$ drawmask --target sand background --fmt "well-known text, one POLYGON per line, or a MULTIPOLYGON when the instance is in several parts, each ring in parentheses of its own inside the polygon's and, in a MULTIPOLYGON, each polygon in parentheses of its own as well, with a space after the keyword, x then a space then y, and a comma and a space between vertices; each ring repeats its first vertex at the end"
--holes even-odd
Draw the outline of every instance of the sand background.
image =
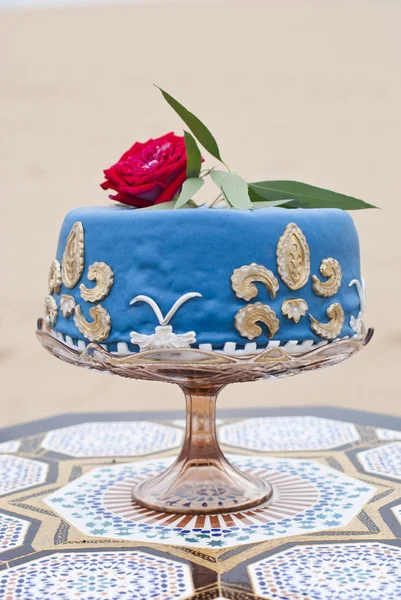
POLYGON ((156 81, 199 115, 213 131, 228 163, 248 180, 293 178, 352 194, 379 205, 385 210, 353 212, 360 235, 364 274, 368 288, 367 324, 377 329, 372 344, 352 360, 331 369, 286 380, 229 386, 222 392, 219 407, 329 404, 401 415, 401 197, 400 193, 401 85, 401 3, 397 0, 308 0, 246 1, 236 2, 145 3, 137 5, 55 9, 0 13, 0 41, 1 134, 0 138, 1 236, 0 376, 2 395, 1 426, 63 412, 183 408, 181 392, 175 386, 110 377, 65 365, 44 352, 34 337, 36 318, 41 316, 50 262, 54 258, 59 228, 66 211, 75 206, 105 204, 108 197, 99 189, 103 168, 110 166, 133 142, 174 130, 180 133, 181 123, 151 84, 156 81))

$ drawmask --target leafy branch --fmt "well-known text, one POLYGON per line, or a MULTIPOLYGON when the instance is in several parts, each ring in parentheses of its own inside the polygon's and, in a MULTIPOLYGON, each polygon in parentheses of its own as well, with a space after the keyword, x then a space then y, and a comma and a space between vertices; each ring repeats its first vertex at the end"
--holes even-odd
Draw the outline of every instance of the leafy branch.
POLYGON ((191 112, 164 90, 155 85, 159 89, 166 101, 181 118, 187 126, 191 133, 184 131, 184 136, 187 158, 187 177, 177 198, 173 203, 175 208, 180 208, 186 205, 203 185, 205 177, 210 176, 213 181, 220 191, 218 198, 210 205, 210 209, 224 199, 229 208, 242 209, 264 208, 278 206, 285 208, 337 208, 345 210, 356 210, 376 207, 357 198, 296 181, 267 181, 248 183, 236 173, 231 171, 221 157, 220 150, 214 137, 208 128, 191 112), (202 157, 197 142, 228 170, 207 169, 201 174, 202 157))

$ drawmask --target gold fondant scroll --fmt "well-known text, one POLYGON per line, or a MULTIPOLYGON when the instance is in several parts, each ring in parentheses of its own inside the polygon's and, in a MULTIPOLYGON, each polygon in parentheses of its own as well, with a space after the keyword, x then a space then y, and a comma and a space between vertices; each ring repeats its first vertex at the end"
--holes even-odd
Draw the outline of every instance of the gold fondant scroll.
POLYGON ((312 331, 324 339, 331 340, 336 338, 340 333, 344 324, 344 312, 342 306, 338 303, 334 303, 329 306, 326 313, 330 320, 328 323, 322 323, 318 321, 311 315, 309 315, 312 331))
POLYGON ((287 299, 283 301, 281 309, 283 315, 297 323, 300 321, 301 317, 305 316, 308 306, 307 302, 301 298, 297 298, 293 299, 287 299))
POLYGON ((269 332, 269 338, 272 339, 279 328, 279 321, 274 311, 267 305, 257 302, 258 303, 248 305, 238 311, 235 317, 235 325, 241 336, 245 337, 252 340, 262 334, 262 328, 255 323, 259 322, 265 324, 269 332))
POLYGON ((53 328, 56 324, 58 317, 58 311, 56 302, 53 296, 47 295, 45 299, 44 305, 45 315, 45 322, 49 328, 53 328))
POLYGON ((55 259, 51 264, 48 277, 48 286, 49 294, 55 293, 57 294, 60 292, 62 279, 61 276, 61 269, 59 261, 55 259))
POLYGON ((113 272, 109 265, 103 262, 95 262, 88 268, 88 279, 91 281, 96 281, 96 286, 90 289, 82 283, 80 286, 80 294, 83 299, 88 302, 95 302, 103 300, 108 294, 113 284, 114 278, 113 272))
POLYGON ((252 264, 243 266, 234 270, 231 277, 232 287, 237 297, 248 301, 256 297, 258 293, 258 289, 254 284, 254 282, 260 282, 264 284, 273 299, 274 299, 279 288, 279 285, 277 279, 272 272, 263 266, 252 263, 252 264))
POLYGON ((292 290, 296 290, 301 288, 307 283, 310 273, 310 253, 308 244, 304 235, 300 228, 294 223, 289 223, 286 228, 278 243, 276 252, 278 269, 280 276, 286 285, 292 290))
POLYGON ((63 294, 60 298, 60 309, 62 313, 64 318, 67 318, 72 315, 74 311, 76 306, 76 302, 73 296, 65 294, 63 294))
POLYGON ((320 266, 320 272, 324 277, 328 278, 326 282, 321 282, 316 275, 313 275, 312 282, 313 289, 316 294, 323 297, 331 297, 337 292, 341 285, 342 275, 342 270, 338 261, 333 258, 328 258, 323 260, 320 266))
POLYGON ((70 289, 76 285, 81 277, 84 267, 84 234, 82 222, 76 222, 72 227, 67 239, 62 261, 62 280, 65 286, 70 289))
POLYGON ((74 321, 77 328, 82 334, 84 337, 93 342, 100 342, 107 338, 109 335, 111 327, 111 321, 109 313, 100 305, 95 306, 90 308, 89 314, 93 321, 92 323, 87 321, 84 316, 79 305, 75 307, 74 321))

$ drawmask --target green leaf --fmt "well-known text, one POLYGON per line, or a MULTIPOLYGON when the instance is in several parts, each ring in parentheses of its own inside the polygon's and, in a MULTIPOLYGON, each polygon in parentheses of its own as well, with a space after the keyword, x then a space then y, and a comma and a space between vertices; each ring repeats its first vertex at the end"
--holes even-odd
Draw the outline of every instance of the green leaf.
MULTIPOLYGON (((295 201, 291 200, 287 200, 269 201, 265 201, 261 200, 263 201, 254 201, 252 202, 253 206, 253 209, 267 208, 281 206, 293 203, 295 201)), ((289 209, 292 206, 288 206, 289 209)))
POLYGON ((190 199, 187 204, 187 207, 192 208, 199 208, 206 205, 207 203, 208 202, 204 201, 200 203, 195 202, 194 200, 190 199))
POLYGON ((355 210, 369 208, 378 208, 374 206, 354 197, 341 194, 321 188, 294 181, 266 181, 262 182, 249 183, 250 197, 252 201, 257 202, 262 199, 270 201, 294 199, 291 207, 297 208, 299 207, 306 208, 337 208, 345 210, 355 210))
POLYGON ((281 206, 284 208, 295 208, 294 201, 293 199, 271 200, 266 200, 252 189, 248 183, 248 190, 249 196, 254 208, 264 208, 274 206, 281 206))
POLYGON ((201 170, 202 159, 200 151, 195 139, 188 131, 184 131, 184 138, 186 150, 187 160, 186 175, 188 180, 189 179, 194 177, 198 178, 201 170))
MULTIPOLYGON (((273 202, 277 200, 268 200, 259 194, 255 192, 255 190, 250 186, 253 184, 248 183, 248 192, 250 199, 253 203, 266 202, 273 202)), ((284 202, 284 198, 283 200, 279 200, 284 202)))
POLYGON ((170 210, 174 208, 176 201, 177 200, 172 200, 172 201, 153 205, 139 209, 140 210, 170 210))
POLYGON ((244 179, 242 179, 237 173, 228 172, 217 170, 213 170, 210 174, 213 181, 221 190, 227 202, 236 209, 251 209, 253 206, 250 200, 248 192, 248 186, 244 179))
POLYGON ((177 199, 174 208, 176 209, 180 208, 186 204, 202 187, 204 183, 204 180, 200 178, 191 178, 184 181, 180 194, 177 199))
POLYGON ((154 86, 160 90, 163 96, 168 103, 182 119, 199 142, 209 153, 220 161, 223 162, 221 158, 219 149, 216 141, 207 127, 192 113, 188 110, 170 95, 158 86, 154 86))

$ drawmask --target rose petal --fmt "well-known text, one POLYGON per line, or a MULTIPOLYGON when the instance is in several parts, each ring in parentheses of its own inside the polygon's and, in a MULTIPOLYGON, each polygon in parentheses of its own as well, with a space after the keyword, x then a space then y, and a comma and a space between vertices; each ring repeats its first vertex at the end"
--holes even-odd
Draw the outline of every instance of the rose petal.
POLYGON ((186 178, 186 171, 184 171, 164 190, 155 203, 156 204, 167 202, 171 200, 182 185, 186 178))
POLYGON ((106 180, 101 185, 102 189, 109 189, 117 192, 117 196, 110 196, 114 199, 129 205, 141 207, 150 205, 154 203, 161 203, 171 200, 186 178, 186 166, 187 160, 186 156, 185 141, 182 136, 176 136, 172 131, 156 139, 151 139, 144 143, 137 142, 128 150, 124 153, 119 161, 104 171, 106 180))
POLYGON ((177 172, 178 173, 183 170, 186 170, 186 162, 187 164, 186 156, 183 157, 183 158, 178 161, 168 165, 158 170, 156 174, 159 182, 161 177, 162 178, 169 176, 173 172, 177 172))
POLYGON ((152 182, 147 184, 141 185, 134 185, 130 186, 126 185, 122 186, 119 186, 117 191, 121 191, 123 193, 130 194, 135 196, 152 191, 155 187, 157 184, 156 182, 152 182))
POLYGON ((110 199, 132 206, 139 208, 143 208, 145 207, 152 206, 153 203, 142 199, 135 196, 128 195, 128 194, 119 193, 115 196, 109 195, 110 199))
POLYGON ((124 179, 121 178, 116 167, 116 164, 108 169, 104 170, 104 174, 106 178, 116 184, 116 185, 124 183, 124 179))
POLYGON ((146 146, 147 142, 143 143, 139 142, 135 142, 132 147, 123 154, 118 162, 122 162, 128 158, 132 155, 139 151, 145 146, 146 146))

